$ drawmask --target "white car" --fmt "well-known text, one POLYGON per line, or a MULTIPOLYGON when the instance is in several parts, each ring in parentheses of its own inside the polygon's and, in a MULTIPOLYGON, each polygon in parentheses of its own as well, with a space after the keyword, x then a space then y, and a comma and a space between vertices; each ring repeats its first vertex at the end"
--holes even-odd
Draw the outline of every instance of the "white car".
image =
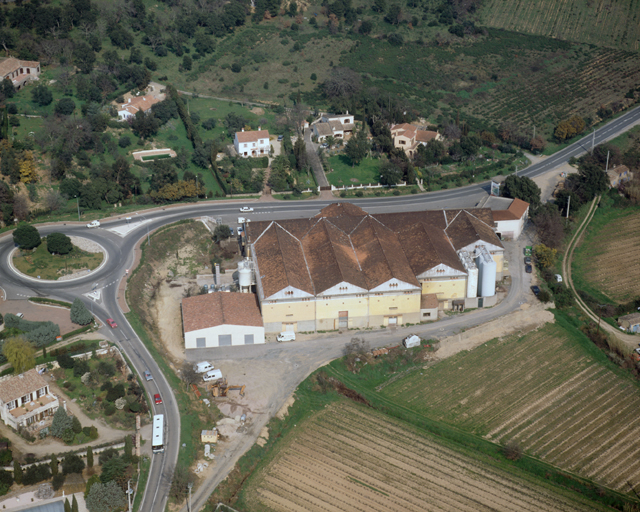
POLYGON ((561 275, 560 274, 556 274, 555 277, 556 278, 556 282, 560 283, 563 282, 563 279, 561 275))
POLYGON ((240 212, 244 213, 247 212, 252 212, 255 210, 251 207, 249 207, 245 206, 240 209, 240 212))
POLYGON ((100 222, 97 220, 95 220, 87 224, 87 228, 95 228, 100 227, 100 222))

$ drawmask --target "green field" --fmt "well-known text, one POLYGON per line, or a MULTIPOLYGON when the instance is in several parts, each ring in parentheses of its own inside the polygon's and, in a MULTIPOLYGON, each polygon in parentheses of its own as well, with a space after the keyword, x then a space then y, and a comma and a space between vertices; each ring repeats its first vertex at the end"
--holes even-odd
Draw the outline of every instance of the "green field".
POLYGON ((640 489, 640 423, 637 412, 640 402, 640 391, 635 383, 602 363, 603 356, 578 333, 559 322, 544 327, 523 337, 514 336, 492 341, 470 352, 463 352, 428 369, 417 371, 386 386, 381 393, 389 402, 400 403, 420 414, 498 443, 516 442, 528 453, 554 465, 579 474, 621 492, 629 492, 629 482, 636 491, 640 489))
POLYGON ((639 50, 640 34, 640 1, 632 0, 625 2, 610 0, 574 0, 566 3, 556 0, 486 0, 479 11, 479 16, 484 25, 498 28, 574 41, 635 51, 639 50))
POLYGON ((357 185, 363 184, 366 185, 370 184, 375 185, 379 182, 379 168, 382 161, 380 159, 366 158, 358 165, 352 167, 349 158, 343 155, 328 157, 329 165, 326 171, 327 180, 333 185, 337 187, 357 185))
POLYGON ((624 209, 601 207, 596 212, 583 239, 575 252, 572 267, 572 274, 577 288, 586 291, 594 297, 606 303, 619 303, 628 301, 640 295, 640 261, 637 256, 640 252, 640 207, 624 209))

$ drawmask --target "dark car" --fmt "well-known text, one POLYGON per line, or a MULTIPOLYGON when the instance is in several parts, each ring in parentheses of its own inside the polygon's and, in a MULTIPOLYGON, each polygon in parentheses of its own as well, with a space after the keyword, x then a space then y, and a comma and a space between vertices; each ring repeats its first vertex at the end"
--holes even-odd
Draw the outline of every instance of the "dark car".
POLYGON ((525 265, 525 272, 528 273, 532 273, 532 266, 530 264, 526 264, 528 265, 525 265))
POLYGON ((531 257, 528 256, 524 258, 524 263, 527 265, 531 265, 532 259, 531 261, 531 257))
POLYGON ((537 297, 540 292, 541 291, 539 287, 540 286, 535 285, 531 287, 532 292, 533 292, 537 297))

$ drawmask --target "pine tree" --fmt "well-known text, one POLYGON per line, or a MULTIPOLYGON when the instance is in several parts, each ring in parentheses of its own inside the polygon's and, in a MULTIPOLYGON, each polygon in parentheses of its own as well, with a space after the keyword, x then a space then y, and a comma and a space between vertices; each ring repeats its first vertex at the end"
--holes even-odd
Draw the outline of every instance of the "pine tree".
POLYGON ((14 471, 14 482, 20 485, 22 484, 22 469, 20 463, 14 459, 13 463, 14 471))
POLYGON ((92 447, 90 445, 87 450, 87 466, 88 468, 92 468, 93 466, 94 460, 92 447))

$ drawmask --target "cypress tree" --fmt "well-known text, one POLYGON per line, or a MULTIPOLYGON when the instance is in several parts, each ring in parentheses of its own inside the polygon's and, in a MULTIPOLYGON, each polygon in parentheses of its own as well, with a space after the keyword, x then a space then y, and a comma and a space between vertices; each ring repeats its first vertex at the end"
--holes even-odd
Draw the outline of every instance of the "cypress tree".
POLYGON ((64 508, 64 512, 72 512, 71 510, 71 506, 68 500, 69 499, 65 499, 64 508))
POLYGON ((59 462, 55 454, 51 456, 50 464, 52 476, 54 476, 58 474, 58 466, 59 462))
POLYGON ((73 496, 71 512, 79 512, 77 499, 76 498, 75 493, 73 496))
POLYGON ((90 445, 87 450, 87 466, 88 468, 92 468, 93 466, 94 460, 92 448, 90 445))
POLYGON ((14 473, 14 480, 17 484, 21 485, 22 483, 22 469, 20 463, 16 460, 13 461, 14 473))

